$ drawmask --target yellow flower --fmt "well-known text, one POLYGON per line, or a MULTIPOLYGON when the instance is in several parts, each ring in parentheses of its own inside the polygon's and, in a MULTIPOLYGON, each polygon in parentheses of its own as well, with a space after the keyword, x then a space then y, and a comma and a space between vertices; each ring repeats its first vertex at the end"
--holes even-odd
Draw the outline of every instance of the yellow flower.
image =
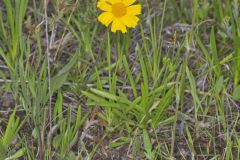
POLYGON ((136 16, 140 14, 141 14, 141 5, 139 4, 132 5, 134 4, 136 0, 99 0, 97 4, 97 7, 103 11, 105 11, 99 15, 98 18, 99 21, 106 26, 109 26, 111 23, 111 30, 112 32, 116 32, 118 30, 122 32, 122 33, 126 33, 127 31, 127 27, 130 28, 135 28, 139 20, 140 19, 136 16))

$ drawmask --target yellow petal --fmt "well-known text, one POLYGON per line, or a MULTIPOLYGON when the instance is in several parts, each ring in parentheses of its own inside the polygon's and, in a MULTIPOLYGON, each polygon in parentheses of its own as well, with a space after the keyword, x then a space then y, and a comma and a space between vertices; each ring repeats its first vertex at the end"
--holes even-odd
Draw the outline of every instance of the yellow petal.
POLYGON ((110 12, 104 12, 98 16, 98 20, 103 24, 106 26, 108 26, 113 20, 113 14, 110 12))
POLYGON ((121 0, 107 0, 112 4, 121 2, 121 0))
POLYGON ((133 4, 136 0, 123 0, 123 3, 127 6, 129 6, 133 4))
MULTIPOLYGON (((117 1, 115 0, 99 0, 99 2, 104 2, 112 4, 114 1, 117 1)), ((119 1, 120 0, 118 0, 118 1, 119 1)))
POLYGON ((109 4, 108 4, 106 0, 102 0, 98 2, 97 5, 98 8, 104 11, 111 11, 112 10, 112 6, 109 4))
POLYGON ((141 14, 141 5, 139 4, 135 5, 134 5, 127 7, 127 14, 130 15, 137 15, 141 14))
POLYGON ((131 15, 127 15, 121 18, 122 23, 124 23, 127 27, 134 28, 136 27, 139 20, 139 18, 135 16, 131 15))
POLYGON ((111 29, 112 32, 117 32, 115 31, 119 30, 123 33, 126 33, 127 32, 126 27, 121 21, 120 19, 115 19, 112 24, 111 29))

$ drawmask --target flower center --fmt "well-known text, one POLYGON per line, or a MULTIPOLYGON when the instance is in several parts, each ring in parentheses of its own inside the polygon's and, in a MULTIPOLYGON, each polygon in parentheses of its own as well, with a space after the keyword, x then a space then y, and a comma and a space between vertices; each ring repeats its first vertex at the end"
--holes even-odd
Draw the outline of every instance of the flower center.
POLYGON ((125 15, 127 11, 126 7, 123 3, 119 2, 120 3, 116 3, 112 5, 112 13, 115 15, 113 16, 120 17, 121 17, 125 15))

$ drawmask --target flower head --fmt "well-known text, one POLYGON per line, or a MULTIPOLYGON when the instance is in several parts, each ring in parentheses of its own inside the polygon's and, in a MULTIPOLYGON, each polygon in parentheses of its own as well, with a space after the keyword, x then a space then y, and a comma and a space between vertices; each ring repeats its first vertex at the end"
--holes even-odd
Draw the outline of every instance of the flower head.
POLYGON ((98 18, 99 21, 106 26, 109 26, 111 23, 111 31, 113 32, 120 31, 123 33, 127 32, 127 27, 130 28, 135 28, 139 20, 140 19, 136 16, 140 14, 141 14, 141 5, 139 4, 134 4, 136 0, 99 0, 97 4, 97 7, 103 11, 105 11, 99 15, 98 18))

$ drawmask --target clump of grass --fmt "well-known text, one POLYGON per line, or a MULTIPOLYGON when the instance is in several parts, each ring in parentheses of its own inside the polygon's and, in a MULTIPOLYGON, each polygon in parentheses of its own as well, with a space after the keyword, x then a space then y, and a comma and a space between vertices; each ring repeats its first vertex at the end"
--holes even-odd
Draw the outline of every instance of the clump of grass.
POLYGON ((156 0, 150 1, 138 1, 142 6, 141 20, 136 28, 130 30, 125 34, 109 32, 109 29, 98 24, 97 17, 100 11, 96 8, 96 1, 49 1, 47 5, 45 0, 37 1, 14 1, 4 0, 0 5, 0 68, 5 70, 0 71, 0 78, 1 90, 12 94, 17 105, 12 114, 0 106, 0 156, 9 159, 23 158, 28 159, 118 159, 122 158, 129 159, 200 159, 239 159, 239 102, 240 98, 239 71, 240 64, 239 55, 239 5, 237 0, 229 0, 220 3, 220 0, 206 1, 170 0, 160 2, 156 0), (10 118, 5 118, 4 113, 11 114, 10 118), (21 118, 16 118, 18 114, 21 118), (21 126, 30 126, 25 128, 21 126))

